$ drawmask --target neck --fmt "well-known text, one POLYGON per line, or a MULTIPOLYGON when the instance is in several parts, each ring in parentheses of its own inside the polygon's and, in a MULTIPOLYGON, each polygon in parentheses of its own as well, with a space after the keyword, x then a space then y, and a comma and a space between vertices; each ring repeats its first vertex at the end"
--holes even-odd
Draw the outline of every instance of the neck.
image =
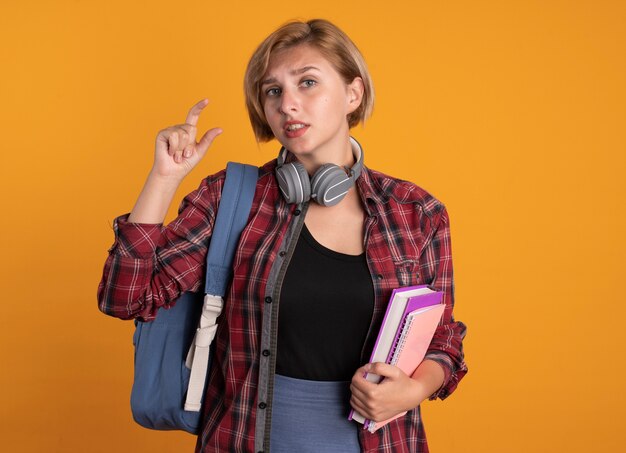
POLYGON ((330 147, 318 150, 314 153, 301 154, 297 157, 304 167, 309 175, 312 176, 323 164, 334 164, 343 167, 351 168, 357 162, 352 147, 351 140, 349 138, 337 146, 330 147))

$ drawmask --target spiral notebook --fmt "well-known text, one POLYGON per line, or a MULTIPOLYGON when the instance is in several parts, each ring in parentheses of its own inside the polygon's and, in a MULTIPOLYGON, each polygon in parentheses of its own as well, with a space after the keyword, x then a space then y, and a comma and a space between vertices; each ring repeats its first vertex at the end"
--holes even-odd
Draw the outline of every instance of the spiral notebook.
MULTIPOLYGON (((441 302, 442 293, 431 289, 424 285, 400 288, 393 291, 381 328, 370 359, 370 363, 378 362, 393 363, 408 375, 412 375, 423 359, 436 329, 445 307, 441 302)), ((365 428, 372 432, 396 418, 405 414, 400 414, 391 419, 376 423, 367 419, 352 409, 348 418, 363 423, 365 428)), ((365 377, 369 381, 376 383, 380 382, 381 377, 369 372, 365 377)))
MULTIPOLYGON (((410 313, 406 316, 402 326, 400 334, 390 353, 387 363, 396 366, 410 376, 412 375, 423 360, 445 307, 442 303, 433 306, 422 308, 410 313)), ((406 414, 406 411, 384 421, 376 422, 370 420, 363 426, 370 431, 373 432, 395 419, 406 414)))

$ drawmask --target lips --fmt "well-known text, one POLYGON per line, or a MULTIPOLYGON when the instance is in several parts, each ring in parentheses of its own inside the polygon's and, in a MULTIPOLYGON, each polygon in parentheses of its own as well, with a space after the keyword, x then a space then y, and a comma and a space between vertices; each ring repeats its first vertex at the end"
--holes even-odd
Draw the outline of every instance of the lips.
POLYGON ((309 128, 308 124, 297 121, 287 121, 283 127, 285 134, 289 138, 294 138, 302 136, 309 128))

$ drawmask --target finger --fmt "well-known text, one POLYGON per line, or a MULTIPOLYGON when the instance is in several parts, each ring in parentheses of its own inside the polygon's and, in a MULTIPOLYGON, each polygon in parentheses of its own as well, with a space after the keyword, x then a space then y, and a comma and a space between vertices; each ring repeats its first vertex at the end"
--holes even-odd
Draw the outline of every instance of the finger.
POLYGON ((365 377, 369 369, 369 364, 367 364, 360 367, 355 371, 354 376, 356 376, 365 377))
POLYGON ((365 367, 366 366, 362 366, 357 369, 353 375, 351 382, 354 384, 356 383, 357 385, 362 386, 363 383, 367 374, 365 367))
POLYGON ((372 376, 376 374, 372 368, 372 364, 368 363, 358 368, 353 376, 353 381, 356 380, 362 383, 366 382, 370 384, 376 384, 380 380, 379 378, 375 380, 373 379, 377 376, 372 376), (367 380, 368 375, 373 375, 369 378, 373 380, 367 380))
POLYGON ((168 154, 172 157, 177 150, 178 150, 179 138, 178 134, 176 131, 172 131, 174 132, 171 132, 168 138, 168 154))
POLYGON ((205 98, 194 105, 189 111, 187 115, 185 123, 193 126, 197 125, 200 114, 204 108, 208 103, 208 99, 205 98))
POLYGON ((181 127, 178 133, 179 137, 178 148, 181 152, 190 144, 190 138, 189 133, 184 130, 181 127))
POLYGON ((366 390, 359 387, 353 384, 350 388, 352 397, 355 398, 360 401, 366 401, 368 398, 366 392, 366 390))
POLYGON ((365 368, 368 373, 376 374, 383 377, 388 378, 394 379, 399 377, 399 369, 395 366, 380 362, 376 362, 371 364, 365 365, 365 368))
POLYGON ((177 126, 177 128, 185 132, 188 136, 188 142, 186 143, 192 143, 192 141, 195 145, 196 131, 197 133, 197 128, 198 127, 187 124, 182 124, 177 126))
POLYGON ((352 380, 351 383, 351 387, 353 386, 357 388, 362 391, 374 384, 366 380, 364 376, 359 373, 354 375, 352 380))
POLYGON ((380 384, 369 381, 367 379, 358 377, 351 382, 350 388, 353 394, 359 395, 363 399, 368 399, 375 398, 379 395, 380 391, 380 384))
POLYGON ((374 419, 376 412, 376 408, 372 407, 373 406, 367 404, 363 401, 353 397, 350 400, 350 404, 353 409, 361 415, 368 419, 374 419))
POLYGON ((195 148, 193 144, 188 144, 184 149, 183 153, 183 157, 188 158, 192 156, 194 149, 195 148))
POLYGON ((361 401, 353 396, 350 400, 350 406, 356 411, 360 414, 364 416, 366 414, 362 413, 365 412, 365 407, 361 401))
POLYGON ((370 381, 366 379, 366 375, 365 366, 363 366, 356 371, 351 381, 351 385, 358 389, 362 392, 368 392, 375 388, 378 384, 375 382, 370 381))
POLYGON ((196 150, 201 157, 203 157, 205 153, 212 143, 215 138, 223 132, 221 128, 215 128, 208 130, 200 140, 196 146, 196 150))

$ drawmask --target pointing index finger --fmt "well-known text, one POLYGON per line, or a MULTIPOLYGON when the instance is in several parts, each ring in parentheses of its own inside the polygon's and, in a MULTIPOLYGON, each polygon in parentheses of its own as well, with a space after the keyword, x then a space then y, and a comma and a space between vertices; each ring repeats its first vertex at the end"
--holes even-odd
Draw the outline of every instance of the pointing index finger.
POLYGON ((205 98, 194 105, 189 111, 187 115, 185 123, 195 127, 197 124, 200 114, 204 108, 208 103, 208 99, 205 98))

